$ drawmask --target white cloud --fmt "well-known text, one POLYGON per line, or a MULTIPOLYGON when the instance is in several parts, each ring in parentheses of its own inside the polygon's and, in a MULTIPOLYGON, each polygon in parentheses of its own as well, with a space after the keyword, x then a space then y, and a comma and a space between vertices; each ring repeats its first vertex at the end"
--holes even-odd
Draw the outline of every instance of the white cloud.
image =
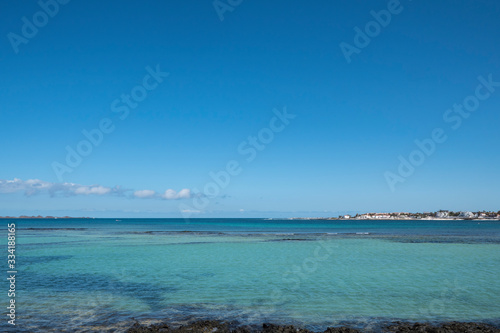
POLYGON ((140 198, 150 198, 156 196, 156 192, 152 190, 139 190, 134 192, 134 196, 140 198))
POLYGON ((19 179, 15 178, 12 180, 0 180, 0 192, 3 193, 12 193, 24 190, 25 185, 23 181, 19 179))
POLYGON ((173 189, 169 189, 165 191, 165 192, 162 196, 162 198, 169 200, 174 199, 176 199, 176 195, 177 195, 176 191, 172 190, 173 189))
MULTIPOLYGON (((129 189, 123 189, 119 186, 112 187, 108 187, 100 185, 83 185, 72 183, 53 183, 44 181, 37 179, 31 179, 24 181, 15 177, 13 180, 0 180, 0 193, 9 193, 24 192, 25 195, 30 196, 43 193, 47 193, 51 196, 71 196, 78 195, 82 196, 93 195, 101 196, 108 195, 123 195, 127 192, 134 191, 129 189)), ((185 199, 193 197, 189 189, 183 189, 178 192, 172 189, 168 189, 161 195, 153 190, 138 190, 129 195, 133 198, 142 198, 146 199, 159 198, 169 200, 185 199)))
POLYGON ((0 193, 7 193, 24 192, 25 195, 30 196, 45 192, 49 193, 52 196, 61 195, 104 195, 112 193, 117 193, 124 192, 118 187, 112 188, 99 185, 94 185, 88 186, 71 183, 52 183, 36 179, 30 179, 25 181, 16 178, 12 180, 0 180, 0 193))
POLYGON ((161 196, 163 199, 170 200, 182 199, 191 198, 191 191, 188 189, 182 189, 181 191, 177 192, 176 191, 172 189, 167 189, 164 194, 161 196))
POLYGON ((90 194, 102 195, 107 194, 111 192, 111 188, 100 186, 79 186, 75 188, 74 193, 77 194, 89 195, 90 194))
POLYGON ((178 196, 179 199, 186 198, 191 198, 191 191, 188 189, 181 189, 183 190, 179 191, 178 196))

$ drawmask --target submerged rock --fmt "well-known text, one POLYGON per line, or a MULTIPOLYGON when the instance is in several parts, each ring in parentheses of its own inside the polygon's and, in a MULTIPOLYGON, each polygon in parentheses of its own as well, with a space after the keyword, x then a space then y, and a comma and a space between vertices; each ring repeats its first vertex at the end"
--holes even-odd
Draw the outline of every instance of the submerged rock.
POLYGON ((290 325, 288 326, 281 326, 273 324, 263 324, 263 328, 262 332, 265 333, 311 333, 311 331, 305 329, 295 328, 296 327, 290 325))
POLYGON ((499 333, 500 329, 492 326, 480 323, 468 322, 455 322, 443 323, 439 325, 434 325, 427 323, 408 323, 396 322, 392 325, 390 325, 385 328, 385 331, 392 332, 418 332, 441 333, 499 333))
POLYGON ((187 325, 183 325, 179 327, 175 328, 171 328, 168 324, 163 323, 159 324, 154 324, 147 326, 136 323, 130 328, 125 332, 130 333, 148 333, 152 332, 157 333, 157 332, 166 333, 213 333, 246 333, 246 332, 250 333, 250 331, 246 331, 239 328, 235 330, 230 330, 228 323, 212 320, 204 320, 200 321, 197 321, 187 325))
POLYGON ((358 333, 363 331, 347 327, 333 327, 335 328, 330 327, 323 333, 358 333))
POLYGON ((163 332, 171 332, 171 331, 168 325, 163 323, 159 324, 153 324, 149 326, 142 325, 137 322, 125 332, 130 333, 138 333, 163 332))
MULTIPOLYGON (((199 321, 186 325, 181 326, 177 328, 173 328, 164 323, 160 324, 153 324, 149 326, 143 325, 136 323, 126 331, 128 333, 201 333, 314 333, 306 329, 300 328, 290 325, 279 325, 267 323, 264 324, 260 327, 238 326, 234 324, 229 324, 225 322, 213 321, 205 320, 207 321, 199 321)), ((351 328, 341 327, 337 328, 328 328, 324 333, 355 333, 362 332, 351 328)))
MULTIPOLYGON (((158 324, 154 324, 147 326, 136 323, 125 332, 129 333, 314 333, 306 329, 300 328, 290 325, 279 325, 266 323, 259 327, 238 326, 234 324, 213 320, 204 320, 194 322, 190 324, 174 328, 165 323, 158 324)), ((452 322, 435 325, 428 323, 420 323, 392 322, 394 323, 380 329, 380 332, 404 332, 449 333, 500 333, 500 329, 483 323, 465 322, 452 322)), ((329 327, 322 333, 362 333, 362 330, 346 327, 329 327)))

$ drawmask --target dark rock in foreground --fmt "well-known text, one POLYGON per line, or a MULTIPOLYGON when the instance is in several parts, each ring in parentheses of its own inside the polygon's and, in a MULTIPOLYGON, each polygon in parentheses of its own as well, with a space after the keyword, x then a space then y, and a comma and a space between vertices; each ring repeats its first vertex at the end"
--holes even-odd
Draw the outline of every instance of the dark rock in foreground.
POLYGON ((436 326, 426 323, 406 323, 396 322, 392 325, 386 327, 386 331, 391 332, 419 332, 442 333, 453 333, 457 332, 472 333, 478 332, 487 333, 493 333, 500 332, 500 329, 484 324, 480 323, 468 322, 454 322, 444 323, 438 326, 436 326))
MULTIPOLYGON (((243 326, 235 326, 225 322, 205 320, 207 321, 197 321, 193 323, 175 328, 171 327, 164 323, 147 326, 137 323, 127 330, 127 333, 226 333, 314 333, 309 330, 295 327, 290 325, 286 326, 271 324, 264 324, 259 328, 243 326)), ((380 332, 418 332, 441 333, 500 333, 500 329, 486 324, 469 322, 455 322, 443 323, 439 325, 434 325, 427 323, 415 323, 393 322, 391 325, 381 328, 380 332)), ((323 333, 359 333, 364 332, 357 329, 346 327, 329 327, 323 333)))

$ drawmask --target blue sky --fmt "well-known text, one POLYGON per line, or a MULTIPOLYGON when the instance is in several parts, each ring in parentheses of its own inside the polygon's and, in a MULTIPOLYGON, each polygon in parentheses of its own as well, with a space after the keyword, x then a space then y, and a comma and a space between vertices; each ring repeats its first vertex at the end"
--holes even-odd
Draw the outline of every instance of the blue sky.
POLYGON ((4 1, 0 6, 1 47, 0 116, 0 215, 61 215, 107 217, 220 217, 335 216, 343 212, 463 210, 500 210, 499 144, 500 140, 500 4, 495 1, 343 1, 231 1, 180 1, 150 2, 51 1, 41 0, 53 17, 45 13, 38 2, 4 1), (435 129, 441 129, 444 142, 430 144, 427 154, 414 141, 429 142, 435 129), (87 153, 73 168, 67 164, 67 148, 87 153), (229 162, 232 173, 215 183, 209 173, 225 173, 229 162), (474 111, 459 113, 452 107, 465 103, 474 111), (357 51, 346 57, 340 45, 356 47, 357 51), (84 130, 95 134, 95 146, 83 135, 84 130), (376 23, 373 12, 387 20, 384 24, 376 23), (402 166, 400 157, 410 164, 411 173, 402 166))

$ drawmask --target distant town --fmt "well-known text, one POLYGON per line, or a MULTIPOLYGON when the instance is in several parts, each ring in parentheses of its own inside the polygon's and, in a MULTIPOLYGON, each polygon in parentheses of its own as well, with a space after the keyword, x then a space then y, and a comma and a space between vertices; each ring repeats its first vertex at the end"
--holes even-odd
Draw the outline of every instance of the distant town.
POLYGON ((381 213, 368 213, 352 215, 341 215, 337 217, 323 218, 292 218, 295 219, 310 219, 333 220, 374 220, 378 219, 385 220, 500 220, 500 211, 495 212, 493 211, 481 211, 477 212, 465 211, 461 211, 457 212, 445 210, 440 210, 436 212, 413 213, 405 212, 381 213))

